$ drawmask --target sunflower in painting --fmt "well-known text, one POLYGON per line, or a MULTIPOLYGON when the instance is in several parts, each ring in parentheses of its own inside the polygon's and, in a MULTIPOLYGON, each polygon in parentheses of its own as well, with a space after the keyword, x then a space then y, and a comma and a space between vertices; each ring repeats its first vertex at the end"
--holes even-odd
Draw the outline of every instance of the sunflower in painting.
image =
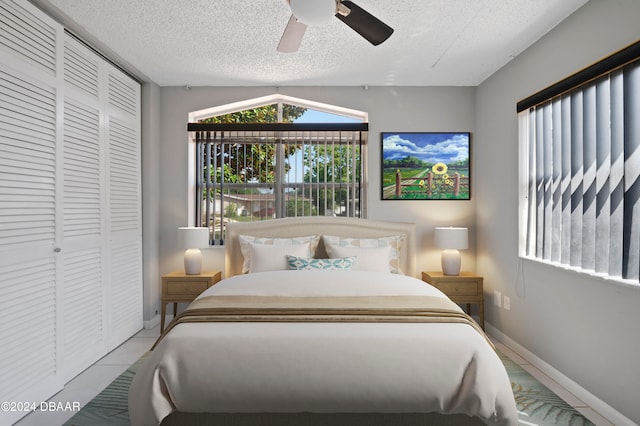
POLYGON ((446 173, 448 169, 447 165, 441 162, 434 165, 433 164, 432 170, 435 174, 442 175, 446 173))

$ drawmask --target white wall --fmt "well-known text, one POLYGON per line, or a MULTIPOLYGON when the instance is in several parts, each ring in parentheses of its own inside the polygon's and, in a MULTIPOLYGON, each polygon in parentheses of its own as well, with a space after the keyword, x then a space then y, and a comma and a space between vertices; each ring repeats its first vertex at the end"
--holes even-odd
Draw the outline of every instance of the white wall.
POLYGON ((530 261, 522 262, 519 274, 517 227, 518 213, 518 143, 516 102, 529 95, 640 39, 640 0, 592 0, 542 39, 478 87, 476 98, 476 182, 477 259, 478 271, 485 276, 485 296, 492 295, 494 289, 511 298, 511 310, 498 309, 489 298, 486 304, 486 320, 505 334, 636 423, 640 423, 640 368, 639 362, 640 288, 630 288, 530 261))
MULTIPOLYGON (((373 219, 418 222, 419 249, 424 253, 418 260, 418 271, 439 269, 439 252, 433 250, 433 227, 443 225, 467 226, 471 229, 470 248, 463 253, 463 268, 475 270, 474 230, 475 226, 475 190, 472 185, 472 201, 380 201, 380 131, 474 131, 475 117, 474 109, 475 89, 466 87, 370 87, 366 90, 360 87, 290 87, 277 89, 270 87, 193 87, 188 90, 183 87, 161 87, 160 138, 157 145, 160 150, 159 198, 160 226, 160 274, 182 268, 182 258, 175 245, 177 228, 188 224, 187 211, 187 137, 186 126, 188 113, 210 107, 276 93, 345 107, 368 112, 370 125, 368 154, 369 176, 369 218, 373 219)), ((224 264, 222 250, 209 249, 204 252, 204 267, 220 269, 224 264)), ((476 152, 472 135, 472 155, 476 152)))

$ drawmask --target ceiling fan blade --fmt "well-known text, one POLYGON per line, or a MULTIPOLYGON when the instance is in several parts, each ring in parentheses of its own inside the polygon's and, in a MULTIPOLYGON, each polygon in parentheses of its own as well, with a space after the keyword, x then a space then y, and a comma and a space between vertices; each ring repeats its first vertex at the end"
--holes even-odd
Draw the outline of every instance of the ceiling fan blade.
POLYGON ((340 3, 351 10, 346 16, 339 12, 335 16, 354 30, 367 40, 374 45, 379 45, 390 37, 394 30, 389 26, 377 18, 355 4, 351 1, 344 0, 340 3))
POLYGON ((284 53, 289 53, 297 51, 299 48, 304 34, 307 27, 306 25, 298 21, 294 15, 291 15, 283 34, 277 47, 277 51, 284 53))

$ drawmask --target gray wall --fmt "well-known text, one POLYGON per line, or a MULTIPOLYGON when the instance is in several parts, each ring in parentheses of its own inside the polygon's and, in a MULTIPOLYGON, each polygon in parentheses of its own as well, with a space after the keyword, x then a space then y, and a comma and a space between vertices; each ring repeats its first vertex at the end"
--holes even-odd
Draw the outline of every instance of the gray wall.
POLYGON ((519 262, 517 226, 518 216, 518 137, 515 105, 517 101, 640 39, 640 0, 592 0, 476 89, 476 182, 477 262, 478 272, 485 276, 485 296, 491 296, 496 289, 511 298, 511 311, 497 308, 489 297, 486 305, 486 320, 528 350, 635 422, 640 424, 640 364, 637 357, 640 352, 639 326, 640 322, 640 287, 631 288, 626 286, 526 260, 519 262))
POLYGON ((160 304, 161 290, 158 284, 160 280, 158 259, 160 231, 160 217, 158 208, 160 197, 160 186, 158 180, 160 170, 158 142, 160 138, 159 128, 160 96, 160 88, 154 83, 145 83, 142 87, 141 129, 142 139, 141 144, 142 174, 143 254, 143 278, 144 282, 143 297, 144 302, 143 311, 143 317, 145 321, 145 327, 149 328, 154 325, 150 322, 160 311, 160 304))
MULTIPOLYGON (((419 258, 417 263, 418 271, 439 269, 439 252, 433 249, 433 227, 442 225, 467 226, 471 229, 470 249, 463 252, 463 268, 475 270, 475 255, 473 231, 475 227, 475 201, 413 201, 380 201, 380 131, 474 131, 475 116, 474 109, 475 89, 466 87, 370 87, 366 89, 359 87, 288 87, 284 88, 246 87, 193 87, 188 90, 184 87, 161 87, 160 118, 160 171, 158 181, 161 189, 159 197, 160 230, 159 253, 161 274, 182 268, 182 255, 176 248, 176 228, 188 225, 187 208, 187 139, 186 124, 189 112, 276 93, 368 112, 370 124, 368 154, 369 176, 369 189, 368 217, 372 219, 414 222, 418 223, 419 258)), ((212 248, 204 251, 204 267, 223 269, 223 251, 212 248)))

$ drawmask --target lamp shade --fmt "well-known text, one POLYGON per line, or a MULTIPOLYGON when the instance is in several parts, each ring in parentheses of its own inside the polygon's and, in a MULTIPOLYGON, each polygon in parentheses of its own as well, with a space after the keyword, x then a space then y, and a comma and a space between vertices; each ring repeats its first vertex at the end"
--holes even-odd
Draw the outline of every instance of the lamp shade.
POLYGON ((209 229, 201 227, 180 227, 178 230, 178 243, 179 247, 185 250, 184 257, 184 266, 186 274, 191 275, 200 274, 202 266, 202 255, 200 248, 209 247, 209 229))
POLYGON ((204 248, 209 246, 209 229, 202 227, 179 227, 178 230, 178 246, 184 250, 188 249, 197 248, 204 248))
POLYGON ((468 229, 460 227, 435 227, 435 243, 436 247, 444 249, 468 249, 468 229))

